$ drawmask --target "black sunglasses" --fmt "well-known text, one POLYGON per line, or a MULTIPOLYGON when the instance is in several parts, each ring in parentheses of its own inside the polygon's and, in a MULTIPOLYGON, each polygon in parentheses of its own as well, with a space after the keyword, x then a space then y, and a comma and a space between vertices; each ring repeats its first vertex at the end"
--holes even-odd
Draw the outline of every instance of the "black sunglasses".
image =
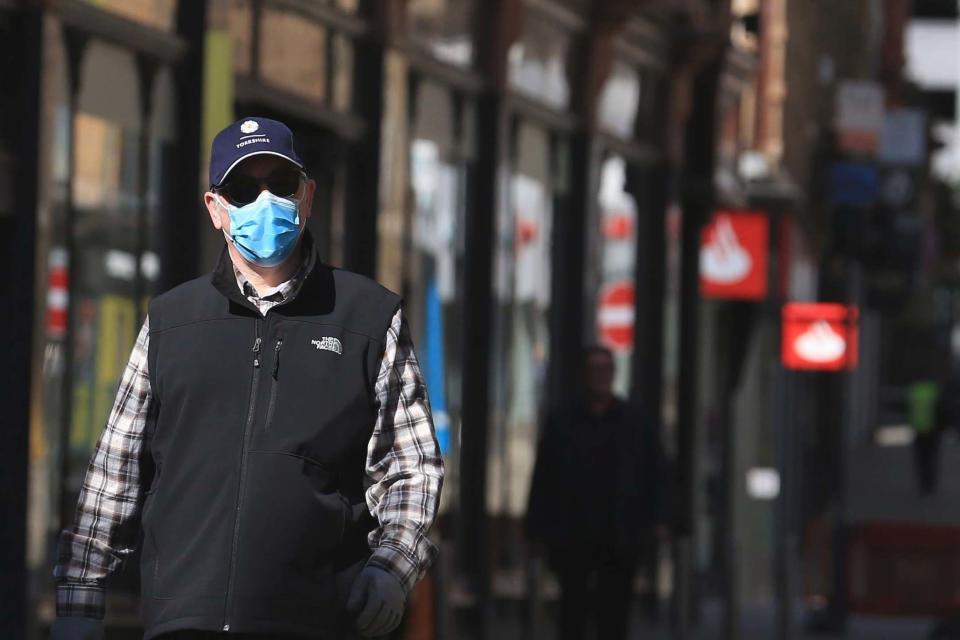
POLYGON ((241 206, 255 201, 264 188, 279 197, 290 197, 295 195, 299 190, 301 182, 306 179, 305 173, 296 171, 284 170, 273 173, 264 178, 257 178, 252 176, 241 174, 232 177, 226 182, 213 190, 223 196, 233 204, 241 206))

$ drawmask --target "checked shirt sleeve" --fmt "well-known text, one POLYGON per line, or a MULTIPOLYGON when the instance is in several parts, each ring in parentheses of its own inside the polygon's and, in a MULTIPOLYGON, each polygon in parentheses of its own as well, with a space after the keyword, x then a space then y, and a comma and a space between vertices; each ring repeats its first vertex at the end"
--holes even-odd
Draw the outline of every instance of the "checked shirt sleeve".
POLYGON ((443 464, 436 437, 425 385, 414 350, 408 325, 398 309, 387 332, 384 354, 375 388, 379 409, 374 431, 368 447, 366 472, 373 484, 367 489, 366 498, 370 512, 379 520, 379 527, 370 533, 369 540, 373 552, 368 564, 388 571, 398 579, 408 592, 425 573, 435 557, 437 549, 427 536, 436 514, 443 478, 443 464))
POLYGON ((148 373, 148 350, 149 318, 143 324, 120 382, 114 405, 88 467, 80 494, 74 525, 61 533, 57 565, 54 570, 57 615, 103 618, 105 609, 105 580, 136 547, 137 527, 133 525, 138 516, 142 497, 140 457, 144 444, 145 425, 150 408, 151 394, 148 373))

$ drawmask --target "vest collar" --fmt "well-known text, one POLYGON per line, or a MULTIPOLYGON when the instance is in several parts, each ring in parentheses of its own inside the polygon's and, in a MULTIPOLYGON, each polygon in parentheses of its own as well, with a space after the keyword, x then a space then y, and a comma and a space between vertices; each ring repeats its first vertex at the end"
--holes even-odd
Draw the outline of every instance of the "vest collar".
MULTIPOLYGON (((228 251, 228 247, 224 244, 211 277, 211 281, 215 288, 229 300, 260 315, 260 312, 256 305, 247 298, 238 287, 233 263, 228 251)), ((318 272, 329 268, 322 264, 319 255, 315 255, 312 269, 306 276, 303 284, 292 300, 273 309, 292 304, 298 298, 304 295, 312 280, 315 280, 318 272)), ((317 252, 315 243, 309 230, 304 229, 300 242, 302 252, 317 252)))

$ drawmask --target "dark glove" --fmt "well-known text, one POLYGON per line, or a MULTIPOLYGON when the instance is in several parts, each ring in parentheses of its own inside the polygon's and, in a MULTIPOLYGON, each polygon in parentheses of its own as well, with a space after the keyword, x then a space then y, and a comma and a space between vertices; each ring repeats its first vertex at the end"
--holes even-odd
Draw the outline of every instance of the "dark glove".
POLYGON ((103 621, 95 618, 72 616, 56 618, 51 629, 50 640, 104 640, 105 634, 103 621))
POLYGON ((406 596, 403 586, 394 576, 382 569, 368 566, 363 569, 353 584, 346 606, 347 611, 356 618, 357 629, 363 637, 377 637, 387 634, 396 629, 402 618, 406 602, 406 596))

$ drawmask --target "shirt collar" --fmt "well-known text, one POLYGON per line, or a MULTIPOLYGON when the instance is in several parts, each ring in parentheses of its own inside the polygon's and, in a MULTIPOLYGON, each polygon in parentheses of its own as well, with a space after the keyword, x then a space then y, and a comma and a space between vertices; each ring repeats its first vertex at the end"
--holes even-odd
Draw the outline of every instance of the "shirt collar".
POLYGON ((314 267, 316 256, 312 248, 303 243, 301 247, 301 264, 290 278, 276 286, 272 287, 260 294, 236 266, 233 266, 234 274, 239 291, 245 297, 263 313, 277 305, 287 303, 295 298, 307 276, 314 267))

